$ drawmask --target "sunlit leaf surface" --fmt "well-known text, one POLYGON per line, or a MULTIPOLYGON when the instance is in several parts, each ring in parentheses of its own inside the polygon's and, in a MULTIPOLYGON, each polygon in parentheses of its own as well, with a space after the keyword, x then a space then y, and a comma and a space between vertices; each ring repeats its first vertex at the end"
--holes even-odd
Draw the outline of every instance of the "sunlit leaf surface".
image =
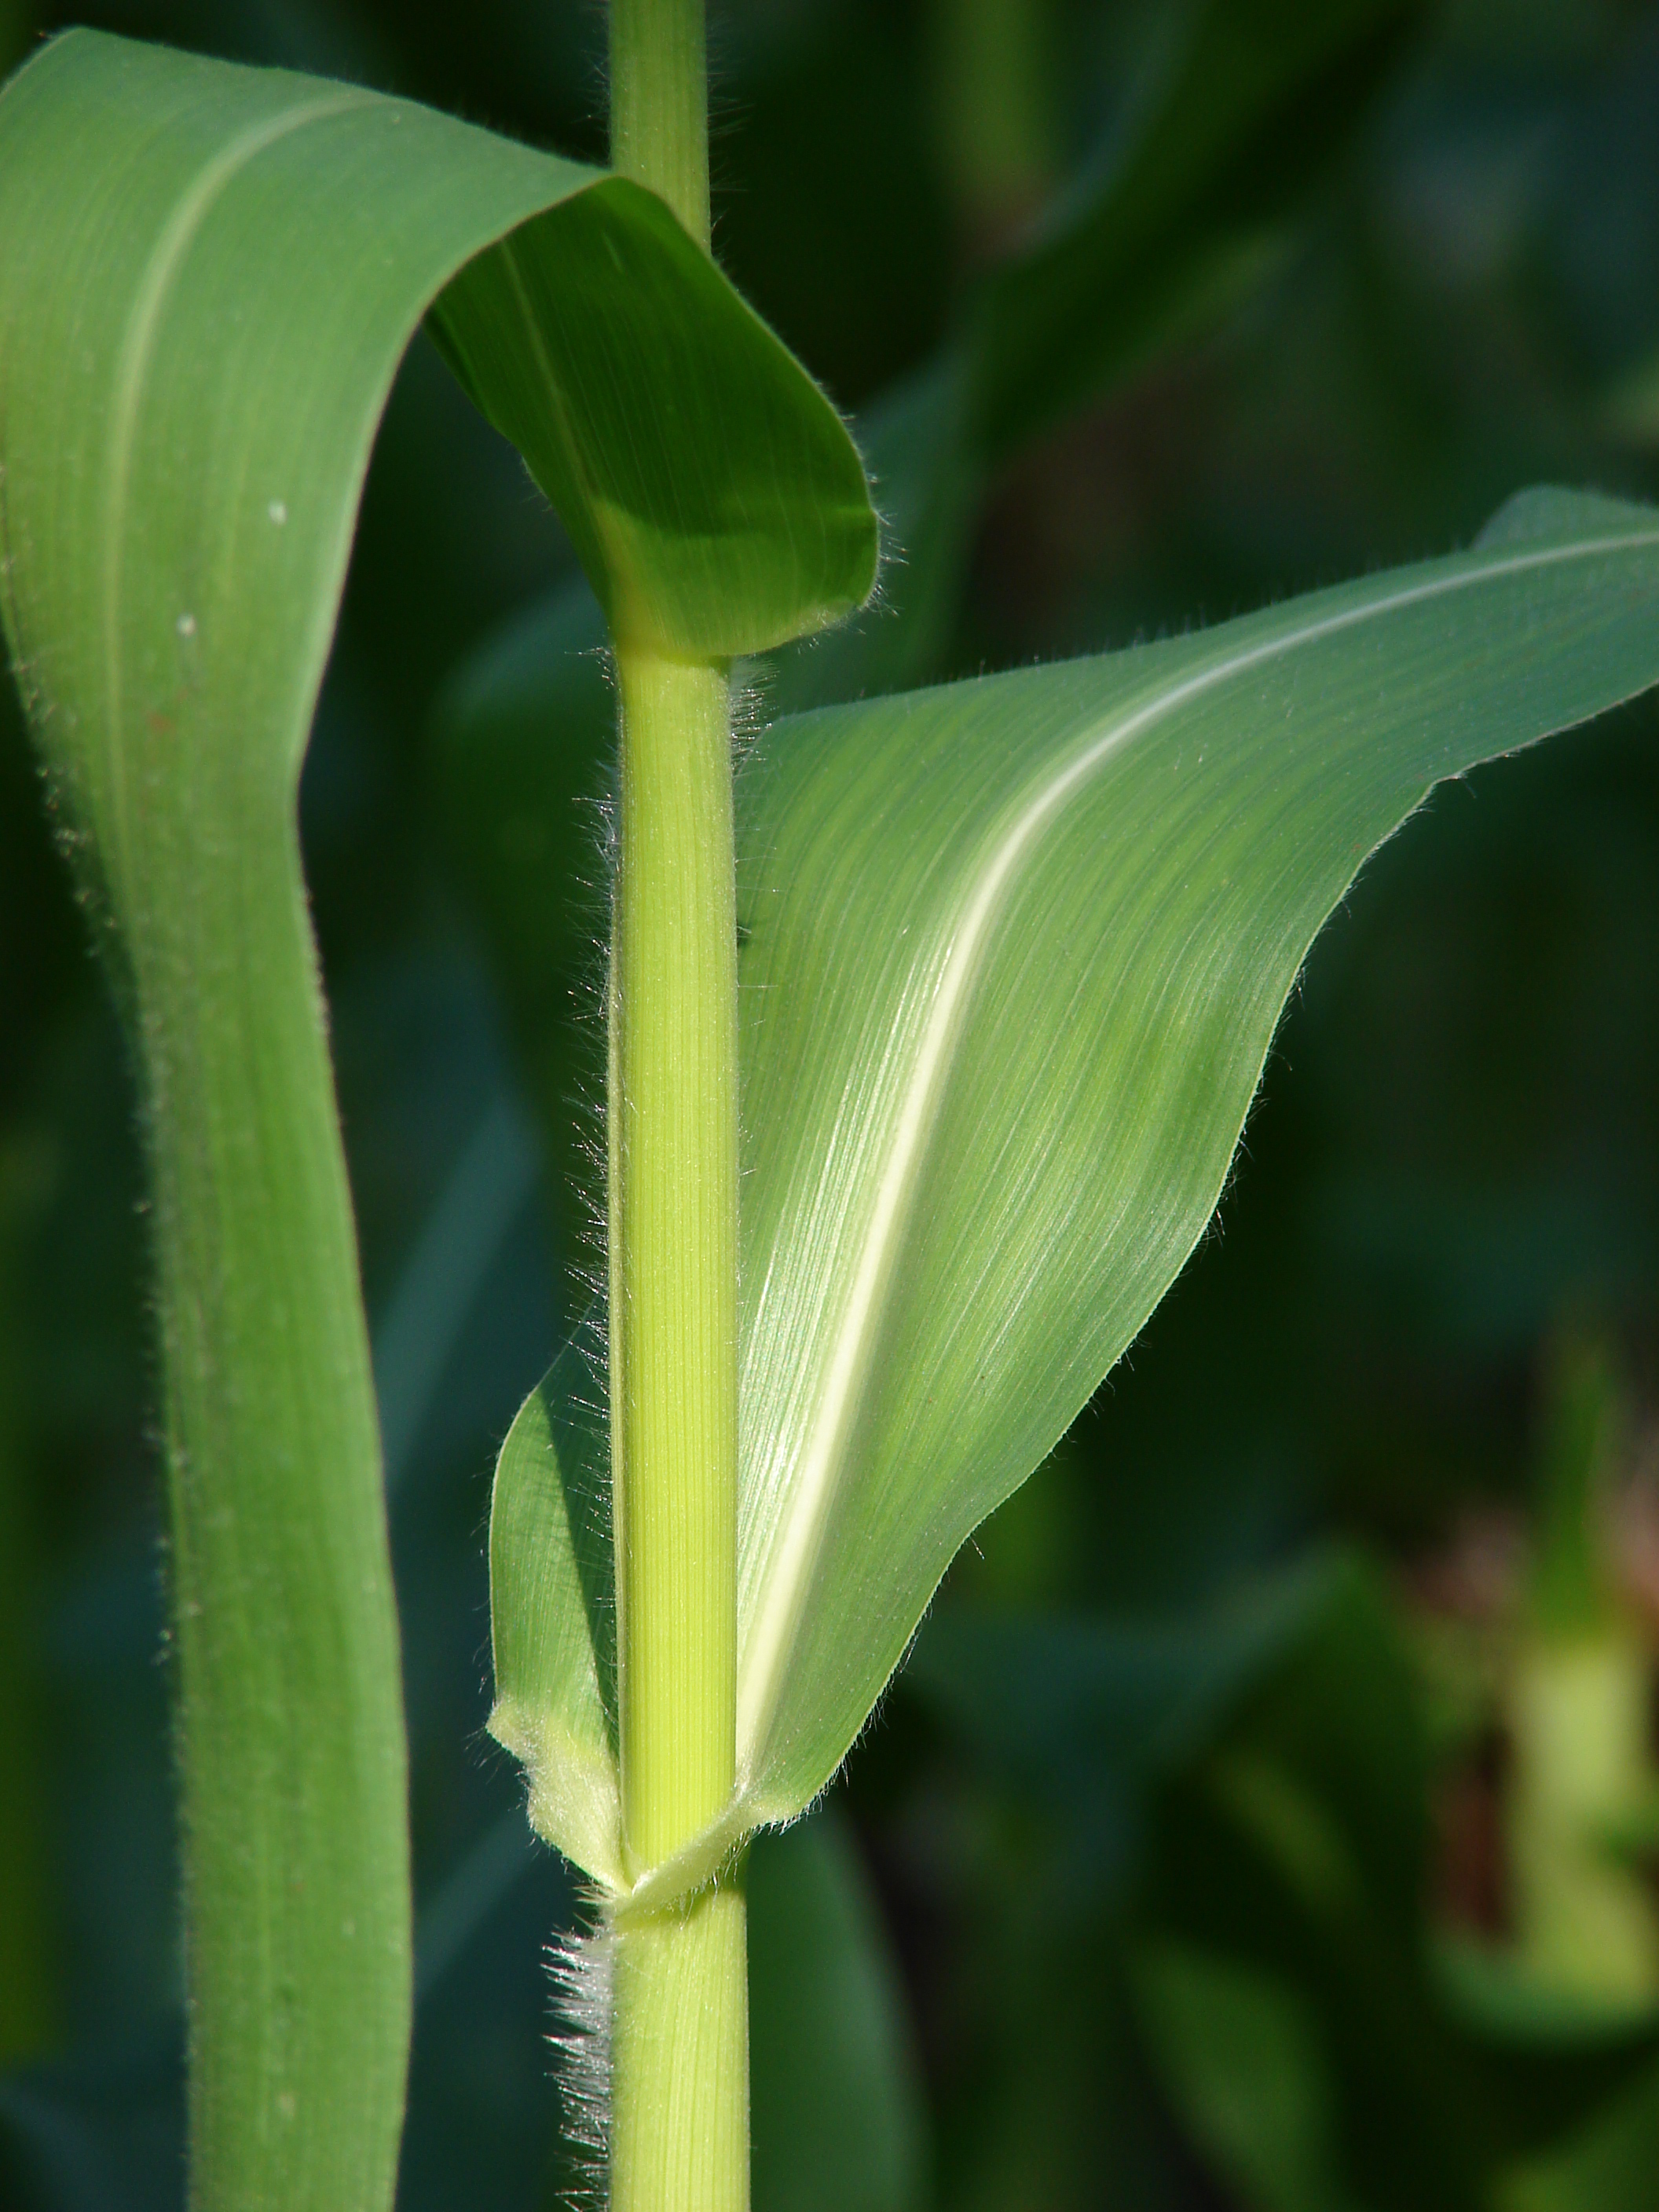
POLYGON ((1212 631, 1111 656, 827 711, 775 727, 744 775, 744 1180, 739 1773, 755 1817, 781 1817, 811 1800, 856 1735, 959 1542, 1044 1456, 1157 1304, 1213 1212, 1280 1012, 1312 937, 1364 860, 1442 778, 1591 714, 1659 678, 1659 517, 1647 510, 1547 492, 1523 497, 1470 553, 1322 593, 1212 631))

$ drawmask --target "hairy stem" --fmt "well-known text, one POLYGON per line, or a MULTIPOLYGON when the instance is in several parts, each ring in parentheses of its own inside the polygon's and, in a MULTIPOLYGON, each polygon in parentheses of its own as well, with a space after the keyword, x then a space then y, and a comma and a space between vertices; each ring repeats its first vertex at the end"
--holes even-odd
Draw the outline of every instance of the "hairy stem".
MULTIPOLYGON (((659 1863, 717 1816, 731 1796, 735 1771, 737 1378, 737 1039, 735 887, 728 679, 724 667, 668 662, 617 641, 621 717, 620 830, 609 1002, 610 1249, 613 1514, 616 1540, 620 1742, 625 1852, 637 1872, 659 1863)), ((610 2196, 612 2212, 745 2212, 749 2196, 746 1936, 741 1885, 706 1888, 689 1905, 616 1933, 610 2196)), ((614 167, 658 192, 705 248, 709 238, 703 0, 611 0, 611 155, 614 167)))
POLYGON ((692 237, 706 246, 709 240, 706 53, 703 0, 611 0, 611 159, 614 169, 659 193, 692 237))
POLYGON ((737 1184, 735 919, 727 684, 721 672, 621 653, 622 696, 621 837, 613 951, 615 1189, 612 1194, 613 1503, 617 1522, 623 1820, 629 1851, 641 1870, 665 1858, 722 1810, 733 1785, 735 1734, 736 1336, 737 1184))
MULTIPOLYGON (((735 1761, 737 1133, 736 945, 727 682, 723 672, 618 653, 622 705, 620 848, 611 962, 611 1402, 624 1847, 637 1871, 659 1863, 719 1814, 732 1793, 735 1761)), ((746 1955, 743 1895, 727 1886, 616 1936, 610 2196, 612 2212, 743 2212, 748 2203, 746 1955)))
POLYGON ((611 2212, 742 2212, 749 2200, 748 2037, 745 1900, 740 1886, 726 1884, 702 1891, 684 1914, 670 1911, 618 1936, 615 1969, 611 2131, 611 2212))
MULTIPOLYGON (((659 1863, 718 1814, 731 1795, 735 1762, 737 1125, 735 911, 727 684, 723 672, 618 653, 622 709, 620 846, 611 964, 611 1398, 624 1848, 637 1871, 659 1863)), ((747 2002, 744 1899, 726 1887, 616 1936, 611 2163, 611 2212, 742 2212, 748 2202, 747 2002)))

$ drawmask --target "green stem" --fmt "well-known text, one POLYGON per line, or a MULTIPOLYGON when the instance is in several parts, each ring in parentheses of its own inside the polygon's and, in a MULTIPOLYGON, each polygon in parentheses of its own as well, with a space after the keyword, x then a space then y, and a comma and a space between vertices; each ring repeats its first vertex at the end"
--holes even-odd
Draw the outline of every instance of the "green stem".
MULTIPOLYGON (((731 1796, 735 1770, 735 1680, 737 1159, 736 942, 728 689, 724 672, 618 653, 622 708, 620 848, 611 969, 611 1204, 613 1510, 617 1538, 620 1726, 625 1845, 637 1870, 656 1865, 720 1814, 731 1796)), ((617 2212, 738 2212, 748 2203, 746 1973, 743 1895, 726 1887, 616 1937, 611 2203, 617 2212)))
POLYGON ((721 1812, 732 1790, 735 1753, 736 1311, 737 1243, 736 948, 727 683, 722 672, 619 653, 622 704, 620 848, 613 952, 615 1190, 612 1203, 613 1503, 617 1538, 622 1773, 627 1846, 640 1869, 657 1864, 721 1812))
MULTIPOLYGON (((621 729, 619 849, 611 966, 609 1091, 611 1419, 621 1764, 625 1850, 636 1873, 659 1863, 719 1815, 730 1800, 735 1775, 737 1384, 737 976, 729 685, 724 667, 665 661, 617 641, 621 729)), ((723 1882, 678 1909, 614 1933, 610 2199, 612 2212, 745 2212, 749 2198, 746 1934, 742 1886, 723 1882)), ((709 242, 703 0, 611 0, 611 155, 614 167, 660 194, 694 239, 709 242)))
POLYGON ((741 1887, 724 1884, 702 1892, 684 1916, 668 1912, 616 1938, 611 2131, 611 2212, 744 2212, 749 2203, 748 2038, 745 1901, 741 1887))
POLYGON ((706 247, 710 241, 704 0, 611 0, 611 160, 614 169, 659 192, 690 234, 706 247))

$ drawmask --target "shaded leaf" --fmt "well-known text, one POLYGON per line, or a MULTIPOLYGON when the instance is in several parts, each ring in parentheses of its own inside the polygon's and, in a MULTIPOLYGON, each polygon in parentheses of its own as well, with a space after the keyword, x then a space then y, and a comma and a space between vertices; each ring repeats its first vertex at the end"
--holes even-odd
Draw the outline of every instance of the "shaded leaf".
POLYGON ((783 1833, 757 1838, 748 1858, 753 2194, 756 2212, 915 2212, 924 2197, 926 2116, 896 1967, 853 1839, 833 1803, 783 1833))
POLYGON ((1500 2179, 1493 2196, 1499 2212, 1644 2212, 1652 2201, 1656 2167, 1659 2166, 1659 2070, 1650 2066, 1624 2094, 1612 2100, 1567 2141, 1541 2156, 1510 2169, 1500 2179))
POLYGON ((1139 1964, 1143 2014, 1176 2101, 1193 2136, 1254 2212, 1336 2212, 1350 2202, 1337 2176, 1334 2152, 1334 2095, 1316 2018, 1293 1988, 1253 1967, 1176 1944, 1151 1947, 1139 1964))
POLYGON ((579 1190, 599 1200, 595 1115, 582 1104, 603 1096, 602 957, 607 887, 600 838, 615 751, 616 698, 606 656, 604 615, 586 581, 580 578, 504 629, 464 668, 440 701, 431 727, 427 771, 431 814, 471 908, 485 932, 492 968, 548 1153, 550 1192, 569 1241, 585 1226, 571 1203, 579 1190))
POLYGON ((441 348, 485 414, 518 446, 569 531, 613 635, 623 647, 689 659, 730 659, 829 626, 865 600, 876 580, 877 533, 862 467, 842 425, 799 367, 654 196, 623 179, 609 179, 478 258, 448 287, 433 313, 441 348))
MULTIPOLYGON (((1428 1775, 1420 1702, 1392 1600, 1377 1572, 1352 1559, 1337 1565, 1296 1639, 1161 1790, 1129 1937, 1135 1954, 1156 1963, 1173 1949, 1202 1982, 1266 1981, 1304 2022, 1303 2057, 1286 2049, 1280 2063, 1304 2081, 1294 2098, 1328 2105, 1331 2154, 1345 2199, 1363 2205, 1485 2206, 1497 2175, 1514 2160, 1554 2155, 1565 2138, 1598 2127, 1651 2065, 1653 2026, 1605 2009, 1542 2006, 1500 1969, 1432 1941, 1428 1881, 1428 1775)), ((1156 1977, 1137 1982, 1151 2048, 1176 2101, 1246 2200, 1268 2203, 1250 2142, 1217 2135, 1203 2111, 1255 2109, 1263 2098, 1260 2047, 1211 2033, 1196 2004, 1170 2005, 1156 1977)))
POLYGON ((968 337, 973 444, 993 466, 1113 382, 1139 368, 1157 349, 1186 338, 1232 306, 1285 244, 1288 225, 1373 100, 1384 69, 1423 10, 1415 0, 1347 0, 1311 9, 1293 0, 1203 0, 1203 5, 1169 10, 1163 22, 1165 51, 1157 94, 1144 99, 1121 137, 1106 147, 1097 173, 1080 181, 1026 250, 988 280, 968 337))
POLYGON ((596 1413, 578 1404, 575 1394, 592 1389, 576 1350, 568 1347, 520 1411, 499 1455, 492 1495, 489 1539, 492 1644, 495 1684, 489 1731, 526 1767, 532 1824, 572 1862, 612 1891, 625 1887, 614 1711, 614 1577, 611 1545, 608 1452, 596 1413))
POLYGON ((984 1613, 961 1605, 941 1607, 927 1622, 905 1670, 904 1684, 943 1717, 980 1762, 1028 1807, 1050 1803, 1069 1816, 1076 1831, 1066 1880, 1080 1905, 1090 1888, 1131 1864, 1155 1778, 1194 1753, 1229 1707, 1327 1603, 1334 1563, 1316 1560, 1218 1610, 1190 1617, 1135 1619, 984 1613))

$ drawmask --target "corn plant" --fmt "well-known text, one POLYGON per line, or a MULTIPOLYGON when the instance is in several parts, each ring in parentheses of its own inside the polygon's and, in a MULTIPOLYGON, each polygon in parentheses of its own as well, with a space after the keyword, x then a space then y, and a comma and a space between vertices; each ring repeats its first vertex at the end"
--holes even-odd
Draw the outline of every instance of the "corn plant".
POLYGON ((1038 1465, 1160 1300, 1214 1210, 1280 1013, 1312 939, 1366 859, 1441 779, 1598 713, 1659 679, 1659 515, 1592 494, 1523 493, 1464 551, 1126 653, 782 715, 732 764, 732 696, 746 661, 847 618, 877 586, 879 527, 858 449, 830 403, 710 258, 701 0, 612 0, 611 173, 585 169, 392 98, 74 33, 44 49, 0 99, 0 574, 12 660, 139 1067, 150 1174, 165 1416, 185 1867, 192 2201, 210 2208, 384 2206, 394 2185, 410 2002, 404 1759, 374 1402, 294 802, 374 429, 400 356, 421 324, 561 515, 606 622, 619 704, 617 844, 609 965, 605 1316, 557 1358, 502 1448, 490 1527, 496 1735, 524 1762, 531 1820, 589 1885, 594 1929, 569 1966, 593 2027, 610 2202, 622 2212, 726 2212, 748 2202, 744 1844, 818 1798, 870 1717, 957 1547, 1038 1465))

